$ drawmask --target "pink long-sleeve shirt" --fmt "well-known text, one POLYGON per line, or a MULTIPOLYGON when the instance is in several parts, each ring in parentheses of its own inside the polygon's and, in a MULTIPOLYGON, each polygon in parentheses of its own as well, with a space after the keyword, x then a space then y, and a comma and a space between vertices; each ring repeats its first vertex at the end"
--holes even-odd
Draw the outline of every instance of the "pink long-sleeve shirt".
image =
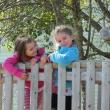
MULTIPOLYGON (((8 71, 8 73, 19 78, 21 77, 21 75, 26 71, 24 70, 16 67, 16 65, 19 61, 20 63, 17 53, 14 53, 13 55, 8 58, 4 61, 3 65, 2 65, 4 70, 8 71)), ((36 60, 36 62, 39 62, 42 55, 44 55, 45 51, 44 48, 39 48, 38 51, 37 55, 34 57, 36 60)), ((31 59, 27 59, 27 61, 29 60, 31 59)))

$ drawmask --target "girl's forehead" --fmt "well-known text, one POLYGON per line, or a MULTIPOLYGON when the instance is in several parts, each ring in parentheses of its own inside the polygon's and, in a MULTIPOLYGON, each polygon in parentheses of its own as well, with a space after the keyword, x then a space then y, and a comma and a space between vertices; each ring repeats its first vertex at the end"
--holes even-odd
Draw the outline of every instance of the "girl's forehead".
POLYGON ((59 33, 54 37, 57 39, 61 39, 65 37, 71 37, 71 36, 65 33, 59 33))
POLYGON ((29 42, 31 43, 27 43, 26 46, 28 48, 30 48, 36 45, 36 43, 34 42, 29 42))

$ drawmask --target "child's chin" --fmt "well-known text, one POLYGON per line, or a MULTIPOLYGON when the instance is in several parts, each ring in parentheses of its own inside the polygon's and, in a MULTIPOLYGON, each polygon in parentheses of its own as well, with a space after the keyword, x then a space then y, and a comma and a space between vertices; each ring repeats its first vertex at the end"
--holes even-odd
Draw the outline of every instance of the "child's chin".
POLYGON ((68 44, 68 47, 71 47, 72 46, 72 42, 71 44, 68 44))
POLYGON ((68 44, 69 45, 65 45, 68 47, 72 46, 68 44))
POLYGON ((32 57, 34 57, 38 54, 33 54, 32 57))

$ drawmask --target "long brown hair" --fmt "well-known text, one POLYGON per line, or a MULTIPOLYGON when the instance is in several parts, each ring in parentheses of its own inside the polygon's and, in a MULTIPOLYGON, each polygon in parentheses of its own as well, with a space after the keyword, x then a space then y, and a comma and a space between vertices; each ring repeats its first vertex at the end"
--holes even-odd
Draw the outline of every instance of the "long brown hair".
POLYGON ((25 56, 26 58, 26 44, 33 42, 36 44, 35 40, 29 36, 24 34, 23 34, 21 35, 20 35, 16 38, 15 43, 14 53, 15 52, 16 52, 18 56, 19 61, 25 62, 24 61, 25 56))

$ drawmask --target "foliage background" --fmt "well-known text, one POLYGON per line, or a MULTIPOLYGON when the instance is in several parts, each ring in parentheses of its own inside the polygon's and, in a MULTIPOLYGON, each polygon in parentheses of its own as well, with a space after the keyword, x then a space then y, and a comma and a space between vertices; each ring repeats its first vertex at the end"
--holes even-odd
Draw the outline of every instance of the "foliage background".
POLYGON ((7 0, 0 0, 0 38, 2 42, 1 45, 5 45, 6 48, 11 49, 13 48, 13 43, 16 38, 18 34, 25 33, 29 34, 31 36, 39 41, 39 45, 42 46, 46 47, 47 52, 48 51, 52 51, 53 49, 52 44, 52 38, 50 35, 51 30, 57 25, 63 24, 67 24, 72 26, 76 31, 76 33, 79 37, 77 41, 80 53, 80 58, 83 59, 95 59, 110 58, 110 45, 102 40, 100 36, 100 30, 104 27, 108 27, 110 22, 110 1, 108 0, 7 0))

